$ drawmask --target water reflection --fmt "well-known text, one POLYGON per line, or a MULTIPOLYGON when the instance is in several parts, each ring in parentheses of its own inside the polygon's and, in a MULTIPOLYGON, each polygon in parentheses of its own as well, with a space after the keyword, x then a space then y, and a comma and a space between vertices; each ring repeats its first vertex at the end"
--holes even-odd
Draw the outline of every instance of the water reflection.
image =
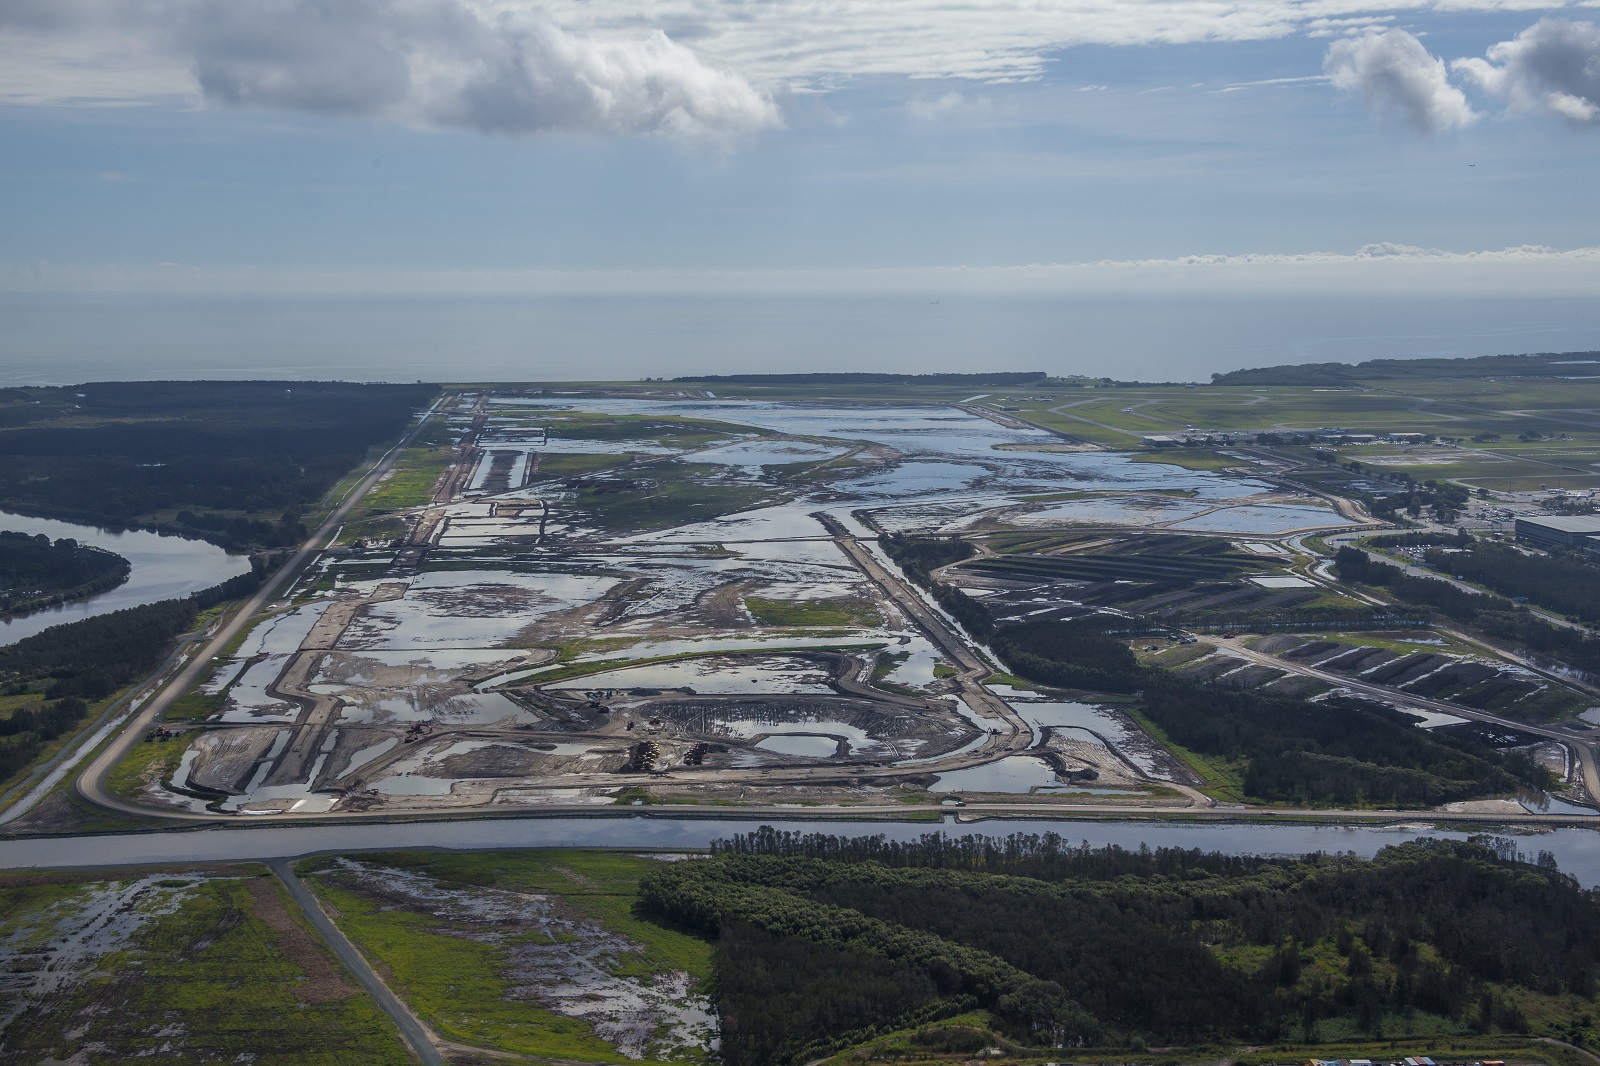
MULTIPOLYGON (((616 816, 544 817, 216 829, 149 834, 0 841, 0 869, 78 867, 125 864, 269 859, 317 853, 406 848, 484 849, 558 847, 590 847, 677 850, 706 848, 711 841, 769 824, 781 830, 849 835, 879 835, 909 841, 934 830, 953 835, 1059 834, 1068 841, 1102 845, 1196 848, 1238 854, 1299 855, 1317 851, 1372 856, 1380 848, 1424 837, 1464 840, 1474 832, 1426 825, 1380 826, 1200 823, 1026 819, 957 824, 948 816, 941 827, 912 822, 854 822, 819 820, 746 820, 723 817, 649 816, 619 811, 616 816)), ((1586 886, 1600 886, 1600 835, 1588 829, 1562 828, 1517 838, 1523 852, 1551 851, 1562 868, 1586 886)))
POLYGON ((248 557, 230 554, 207 542, 138 531, 114 533, 83 525, 0 512, 0 529, 46 535, 52 539, 69 538, 111 551, 128 559, 131 565, 130 579, 117 588, 79 602, 59 606, 0 623, 0 645, 10 644, 54 626, 161 600, 186 596, 248 571, 248 557))

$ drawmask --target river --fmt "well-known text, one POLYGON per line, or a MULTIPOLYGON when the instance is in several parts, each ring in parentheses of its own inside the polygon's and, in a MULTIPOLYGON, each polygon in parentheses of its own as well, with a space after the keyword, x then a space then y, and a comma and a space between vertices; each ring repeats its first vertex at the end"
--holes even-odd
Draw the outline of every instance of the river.
MULTIPOLYGON (((0 840, 0 869, 95 867, 106 865, 260 860, 329 852, 430 848, 461 850, 543 847, 584 847, 689 850, 705 848, 711 841, 768 824, 783 830, 912 839, 931 831, 960 834, 1058 833, 1069 841, 1103 845, 1198 848, 1237 854, 1303 854, 1316 851, 1372 855, 1383 847, 1426 836, 1460 840, 1473 834, 1463 830, 1435 828, 1424 823, 1389 827, 1288 824, 1194 823, 1130 821, 1000 820, 957 825, 948 815, 942 826, 907 822, 784 821, 620 813, 613 816, 511 818, 400 823, 224 828, 160 833, 0 840)), ((1564 828, 1524 836, 1508 832, 1529 855, 1548 849, 1563 869, 1588 887, 1600 886, 1600 832, 1564 828)))
POLYGON ((130 578, 120 586, 89 598, 0 622, 0 645, 8 645, 52 626, 166 599, 183 597, 249 571, 249 561, 244 555, 232 555, 207 542, 140 531, 113 532, 68 522, 24 516, 0 511, 0 529, 49 536, 52 540, 66 538, 112 551, 130 561, 130 578))

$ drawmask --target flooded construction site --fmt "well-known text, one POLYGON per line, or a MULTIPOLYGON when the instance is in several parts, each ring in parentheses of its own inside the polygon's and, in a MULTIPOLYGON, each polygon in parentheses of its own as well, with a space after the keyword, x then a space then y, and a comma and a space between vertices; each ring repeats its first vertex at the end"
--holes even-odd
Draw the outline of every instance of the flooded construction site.
MULTIPOLYGON (((353 527, 214 666, 188 704, 204 709, 173 726, 183 755, 144 779, 137 800, 170 809, 258 816, 358 811, 680 802, 764 804, 944 802, 959 794, 1182 805, 1192 801, 1191 775, 1125 713, 994 685, 984 652, 882 553, 882 533, 1017 533, 1130 528, 1179 536, 1218 533, 1262 543, 1347 524, 1329 505, 1250 477, 1193 471, 1112 452, 1064 448, 1059 437, 970 408, 598 398, 464 392, 426 430, 450 454, 423 502, 380 517, 394 537, 377 542, 353 527)), ((974 569, 974 591, 1025 601, 1019 581, 974 569)))

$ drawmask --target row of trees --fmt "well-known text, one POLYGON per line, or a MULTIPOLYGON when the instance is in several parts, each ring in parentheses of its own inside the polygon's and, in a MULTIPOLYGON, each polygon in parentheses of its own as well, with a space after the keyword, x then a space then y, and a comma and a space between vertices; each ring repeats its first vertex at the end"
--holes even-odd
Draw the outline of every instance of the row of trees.
POLYGON ((169 652, 175 638, 193 626, 200 611, 249 594, 261 586, 262 570, 257 569, 187 597, 157 602, 55 626, 0 649, 0 676, 13 694, 42 688, 47 702, 19 708, 0 721, 0 784, 26 768, 50 741, 66 733, 85 717, 88 701, 99 700, 154 670, 169 652))
POLYGON ((48 682, 48 698, 77 697, 100 699, 155 667, 168 652, 172 639, 192 627, 200 611, 251 594, 261 586, 267 565, 260 559, 251 571, 185 597, 151 603, 56 626, 0 648, 0 673, 14 684, 48 682))
POLYGON ((781 834, 765 830, 718 844, 711 859, 664 865, 641 884, 641 906, 653 914, 717 939, 715 985, 729 1066, 773 1066, 812 1059, 880 1032, 979 1005, 1019 1042, 1049 1046, 1148 1040, 1169 1044, 1313 1037, 1320 1021, 1337 1018, 1377 1036, 1385 1014, 1423 1011, 1476 1028, 1527 1029, 1514 990, 1589 997, 1600 958, 1600 902, 1546 859, 1529 866, 1491 842, 1418 841, 1383 850, 1373 861, 1317 855, 1296 859, 1245 858, 1188 851, 1074 847, 1049 836, 959 842, 932 836, 910 842, 781 834))

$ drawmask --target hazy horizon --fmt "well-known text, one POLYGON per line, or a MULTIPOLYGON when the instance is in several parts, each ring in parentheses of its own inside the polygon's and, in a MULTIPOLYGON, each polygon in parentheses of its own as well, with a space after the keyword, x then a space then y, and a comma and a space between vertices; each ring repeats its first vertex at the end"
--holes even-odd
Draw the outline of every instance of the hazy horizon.
POLYGON ((194 377, 374 380, 624 380, 697 374, 864 370, 894 372, 1032 370, 1148 381, 1205 381, 1215 372, 1279 363, 1592 350, 1600 333, 1600 303, 1579 298, 1343 297, 1116 297, 941 295, 438 297, 210 297, 0 296, 8 328, 0 338, 0 384, 13 385, 194 377))

